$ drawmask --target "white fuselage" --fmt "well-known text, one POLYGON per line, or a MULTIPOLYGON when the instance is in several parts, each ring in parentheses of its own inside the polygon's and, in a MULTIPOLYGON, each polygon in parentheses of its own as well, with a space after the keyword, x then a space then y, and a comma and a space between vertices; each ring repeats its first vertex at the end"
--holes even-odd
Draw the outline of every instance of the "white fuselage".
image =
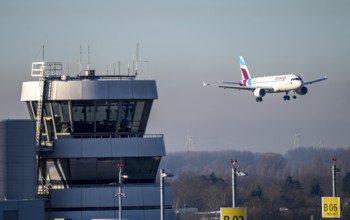
POLYGON ((310 85, 314 83, 322 81, 327 79, 326 77, 304 82, 303 81, 300 76, 292 73, 290 74, 270 76, 258 77, 254 78, 250 73, 246 64, 242 56, 239 56, 240 61, 241 77, 242 77, 240 82, 221 82, 218 84, 213 84, 203 83, 203 85, 214 85, 224 89, 231 89, 244 90, 253 92, 257 102, 262 102, 264 96, 268 93, 276 93, 283 92, 286 94, 282 97, 285 101, 290 100, 289 92, 292 92, 292 98, 296 100, 297 95, 303 95, 307 94, 308 88, 304 85, 310 85))
POLYGON ((246 85, 247 86, 248 86, 265 89, 267 93, 282 92, 289 91, 298 89, 299 88, 303 85, 303 83, 302 79, 298 76, 294 74, 288 74, 290 75, 285 75, 269 76, 252 78, 247 80, 246 85))

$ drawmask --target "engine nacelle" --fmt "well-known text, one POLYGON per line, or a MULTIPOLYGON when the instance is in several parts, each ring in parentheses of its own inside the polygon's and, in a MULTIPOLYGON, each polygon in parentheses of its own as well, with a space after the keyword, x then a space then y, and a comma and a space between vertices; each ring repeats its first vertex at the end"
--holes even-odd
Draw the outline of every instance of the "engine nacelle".
POLYGON ((303 86, 299 88, 296 90, 297 95, 298 94, 301 95, 305 95, 308 91, 307 87, 303 86))
POLYGON ((254 96, 257 97, 261 97, 265 96, 266 92, 265 89, 260 88, 256 88, 254 91, 254 96))

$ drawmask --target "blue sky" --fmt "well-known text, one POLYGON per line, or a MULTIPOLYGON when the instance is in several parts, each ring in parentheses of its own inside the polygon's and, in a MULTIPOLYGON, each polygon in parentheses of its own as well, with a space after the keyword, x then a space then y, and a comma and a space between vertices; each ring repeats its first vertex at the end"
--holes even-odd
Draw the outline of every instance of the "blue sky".
POLYGON ((91 65, 98 74, 112 73, 114 65, 120 57, 124 71, 131 62, 136 43, 140 44, 139 58, 149 62, 140 64, 139 79, 157 79, 159 98, 154 104, 147 133, 164 133, 167 151, 184 151, 188 129, 195 143, 194 150, 217 150, 230 149, 285 153, 293 144, 294 134, 301 133, 300 146, 318 146, 322 138, 325 148, 350 147, 349 88, 350 29, 348 23, 350 19, 350 4, 347 0, 329 1, 324 0, 298 1, 201 1, 132 1, 105 0, 101 1, 16 1, 1 0, 0 5, 0 63, 2 80, 0 81, 1 119, 28 118, 27 108, 19 101, 22 81, 34 80, 30 77, 30 63, 42 59, 42 44, 45 44, 45 60, 63 62, 72 76, 78 72, 79 46, 83 47, 83 64, 87 65, 87 46, 91 51, 91 65), (241 91, 202 87, 201 82, 240 81, 239 55, 244 57, 251 73, 256 76, 291 73, 300 74, 305 81, 328 75, 327 81, 309 86, 309 93, 290 102, 284 102, 281 94, 266 95, 263 103, 256 103, 252 93, 241 91))

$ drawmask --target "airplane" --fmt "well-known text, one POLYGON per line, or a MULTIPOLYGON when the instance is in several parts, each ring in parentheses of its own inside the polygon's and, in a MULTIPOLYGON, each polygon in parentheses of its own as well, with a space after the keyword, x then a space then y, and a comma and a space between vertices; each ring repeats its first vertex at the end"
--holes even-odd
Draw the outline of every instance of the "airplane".
POLYGON ((293 99, 296 99, 296 94, 300 95, 304 95, 308 92, 308 88, 304 85, 310 85, 314 83, 322 81, 327 79, 326 76, 322 78, 310 81, 304 82, 301 77, 293 73, 284 75, 269 76, 259 77, 252 77, 245 62, 243 57, 239 55, 240 64, 242 79, 240 82, 219 82, 218 84, 214 84, 203 82, 203 86, 211 85, 212 86, 218 86, 219 88, 245 90, 252 91, 256 98, 256 102, 262 102, 264 96, 268 93, 276 93, 285 92, 283 98, 285 101, 290 100, 289 92, 293 92, 293 99))

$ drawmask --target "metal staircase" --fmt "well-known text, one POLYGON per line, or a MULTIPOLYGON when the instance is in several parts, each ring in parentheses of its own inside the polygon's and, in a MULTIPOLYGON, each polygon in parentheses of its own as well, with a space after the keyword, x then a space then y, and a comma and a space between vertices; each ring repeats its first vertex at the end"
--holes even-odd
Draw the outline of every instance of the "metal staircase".
POLYGON ((36 144, 39 148, 41 145, 41 126, 42 122, 43 106, 44 99, 45 83, 46 79, 45 74, 45 62, 36 62, 32 63, 32 70, 31 75, 34 76, 38 76, 39 78, 39 95, 36 112, 36 144))
MULTIPOLYGON (((47 90, 47 100, 51 100, 51 97, 53 93, 53 80, 60 78, 62 75, 62 64, 55 62, 32 62, 32 68, 31 75, 39 78, 39 82, 38 99, 36 111, 36 144, 39 148, 39 150, 44 151, 52 151, 53 142, 50 131, 47 127, 48 126, 47 121, 53 120, 51 118, 43 117, 43 113, 45 101, 45 93, 47 90), (46 133, 47 141, 42 141, 42 133, 46 133)), ((55 131, 53 136, 55 138, 55 131)))
POLYGON ((45 83, 45 77, 44 75, 39 77, 39 97, 37 105, 36 125, 36 145, 39 146, 41 145, 41 128, 42 118, 44 97, 45 83))

